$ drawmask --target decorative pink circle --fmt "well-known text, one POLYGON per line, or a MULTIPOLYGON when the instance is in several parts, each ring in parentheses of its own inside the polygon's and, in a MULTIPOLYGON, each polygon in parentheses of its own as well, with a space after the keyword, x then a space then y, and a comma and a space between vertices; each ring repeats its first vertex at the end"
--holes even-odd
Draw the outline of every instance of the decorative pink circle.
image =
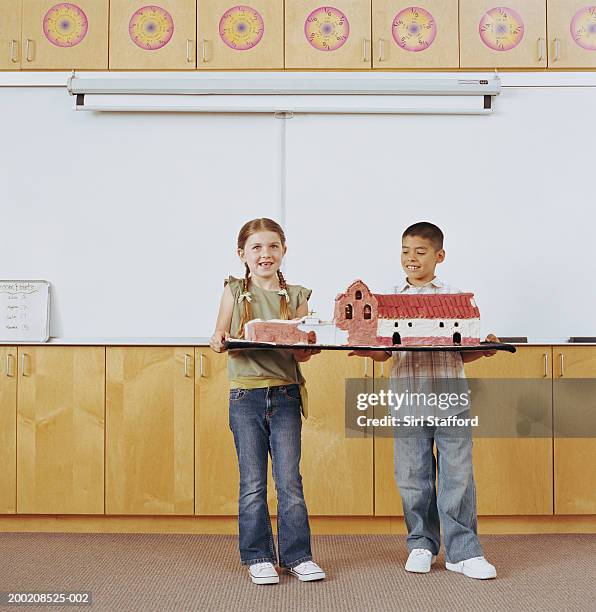
POLYGON ((314 48, 320 51, 335 51, 344 45, 349 36, 350 26, 346 15, 338 9, 333 7, 319 7, 311 12, 306 19, 304 27, 304 33, 310 45, 314 48))
POLYGON ((84 38, 88 31, 88 20, 84 11, 77 5, 70 3, 61 3, 53 6, 46 13, 43 20, 43 32, 48 41, 58 47, 72 47, 80 43, 84 38))
POLYGON ((219 23, 219 34, 223 42, 229 47, 235 50, 244 51, 254 48, 262 39, 264 32, 264 21, 261 14, 255 9, 248 6, 240 5, 227 10, 222 16, 219 23))
POLYGON ((394 18, 392 24, 392 36, 397 45, 403 49, 410 52, 416 52, 423 51, 431 46, 436 37, 437 31, 435 20, 432 14, 424 8, 413 6, 401 10, 394 18))
POLYGON ((144 50, 157 50, 162 48, 170 42, 174 32, 174 21, 170 13, 161 7, 152 5, 148 5, 138 9, 131 17, 129 24, 129 35, 132 41, 139 47, 144 50))
POLYGON ((518 13, 512 9, 507 7, 494 7, 486 12, 482 17, 479 24, 479 32, 482 42, 489 48, 496 51, 508 51, 518 46, 524 35, 524 26, 523 21, 518 13))
POLYGON ((592 51, 596 50, 596 6, 587 6, 576 12, 570 24, 570 30, 571 36, 577 45, 584 49, 592 51))

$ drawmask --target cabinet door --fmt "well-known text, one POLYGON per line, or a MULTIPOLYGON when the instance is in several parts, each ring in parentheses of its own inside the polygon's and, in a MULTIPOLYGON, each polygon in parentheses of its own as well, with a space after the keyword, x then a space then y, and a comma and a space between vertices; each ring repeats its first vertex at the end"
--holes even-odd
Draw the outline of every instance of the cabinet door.
POLYGON ((108 0, 76 0, 71 3, 59 3, 54 0, 23 0, 23 17, 22 38, 23 48, 22 67, 29 70, 50 69, 108 69, 108 0))
MULTIPOLYGON (((478 515, 530 515, 553 514, 552 453, 552 437, 546 437, 524 438, 475 437, 473 451, 474 473, 477 489, 478 515)), ((515 354, 501 353, 489 358, 484 357, 465 365, 467 378, 504 379, 528 379, 534 390, 538 390, 544 404, 543 412, 549 424, 552 418, 552 393, 551 389, 552 371, 551 346, 538 347, 518 347, 515 354), (544 386, 539 382, 544 380, 544 386)), ((518 398, 511 399, 518 405, 523 405, 525 392, 521 390, 518 398)), ((475 400, 472 395, 472 407, 475 400)))
POLYGON ((192 347, 107 347, 106 355, 106 514, 182 515, 193 513, 194 496, 193 487, 193 372, 194 364, 192 347))
MULTIPOLYGON (((346 379, 362 379, 364 375, 365 359, 349 356, 343 351, 324 351, 301 366, 308 390, 309 401, 308 418, 303 420, 301 473, 303 477, 305 498, 310 515, 373 515, 373 439, 371 430, 367 436, 346 436, 346 379)), ((369 378, 372 384, 372 363, 366 358, 369 378)))
POLYGON ((21 20, 22 0, 2 0, 0 3, 0 70, 19 70, 21 66, 21 20))
POLYGON ((372 0, 373 26, 373 67, 381 69, 392 68, 458 68, 459 64, 458 0, 424 0, 413 5, 405 0, 372 0))
POLYGON ((199 2, 197 23, 198 53, 197 69, 283 69, 283 2, 279 0, 251 0, 250 5, 238 5, 228 0, 212 0, 208 2, 199 2))
POLYGON ((549 66, 555 68, 596 67, 596 4, 583 0, 547 0, 548 14, 549 66))
MULTIPOLYGON (((403 516, 401 497, 394 476, 394 437, 388 437, 384 434, 382 435, 375 430, 374 445, 375 471, 375 515, 382 516, 403 516)), ((380 383, 384 381, 383 387, 385 387, 386 381, 390 374, 391 360, 384 362, 374 362, 375 391, 380 383)), ((377 408, 375 412, 375 417, 382 418, 386 412, 387 408, 377 408)))
POLYGON ((15 513, 16 509, 16 412, 17 390, 17 347, 0 346, 0 464, 2 468, 0 472, 0 514, 15 513))
POLYGON ((554 346, 553 350, 554 364, 554 442, 555 514, 596 514, 596 437, 586 437, 595 435, 594 426, 596 410, 595 390, 596 372, 596 346, 564 347, 554 346), (573 432, 573 437, 564 437, 566 432, 573 432))
POLYGON ((195 69, 196 37, 196 0, 162 0, 158 6, 148 5, 140 0, 110 0, 110 26, 109 65, 110 69, 146 69, 150 70, 169 69, 176 70, 195 69))
MULTIPOLYGON (((227 372, 227 354, 218 354, 205 347, 195 349, 196 368, 195 385, 195 485, 196 495, 195 514, 200 515, 229 515, 234 516, 238 514, 239 476, 238 464, 233 435, 229 426, 229 384, 227 372)), ((271 515, 276 513, 276 495, 269 461, 268 476, 268 503, 271 515)))
POLYGON ((525 67, 532 68, 547 66, 546 23, 546 7, 545 0, 512 0, 507 2, 506 6, 500 5, 492 0, 460 0, 460 67, 471 68, 525 67))
POLYGON ((285 68, 316 69, 342 68, 363 69, 371 68, 371 0, 337 0, 329 5, 323 5, 317 0, 285 0, 285 68))
POLYGON ((23 346, 18 349, 19 360, 17 426, 17 512, 21 514, 98 514, 104 512, 104 415, 105 349, 101 347, 57 347, 23 346))

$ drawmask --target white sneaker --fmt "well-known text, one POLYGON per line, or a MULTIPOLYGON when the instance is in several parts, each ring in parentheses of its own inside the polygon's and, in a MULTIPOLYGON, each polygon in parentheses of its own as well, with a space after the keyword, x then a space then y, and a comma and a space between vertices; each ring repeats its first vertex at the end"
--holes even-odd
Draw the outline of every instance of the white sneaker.
POLYGON ((271 562, 263 562, 250 565, 249 572, 252 582, 256 584, 275 584, 279 583, 279 576, 274 566, 271 562))
POLYGON ((471 558, 457 563, 450 563, 446 562, 446 569, 456 572, 462 573, 466 576, 477 579, 489 579, 497 577, 496 568, 485 559, 484 556, 471 558))
POLYGON ((288 568, 288 572, 296 577, 301 581, 312 581, 325 579, 326 575, 325 572, 313 561, 306 561, 293 568, 288 568))
POLYGON ((430 572, 431 566, 436 560, 436 556, 426 549, 416 548, 411 551, 405 565, 405 570, 414 573, 426 573, 430 572))

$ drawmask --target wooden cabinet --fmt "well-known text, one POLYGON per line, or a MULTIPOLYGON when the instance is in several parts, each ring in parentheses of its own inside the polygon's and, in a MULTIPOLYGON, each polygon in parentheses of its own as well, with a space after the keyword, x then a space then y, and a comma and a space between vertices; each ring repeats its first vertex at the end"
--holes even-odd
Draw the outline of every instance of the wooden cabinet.
MULTIPOLYGON (((227 373, 227 354, 216 354, 208 347, 195 348, 196 369, 195 384, 195 486, 196 495, 195 512, 198 515, 233 515, 238 515, 239 475, 238 464, 233 435, 229 426, 229 381, 227 373)), ((269 461, 268 480, 268 502, 270 513, 276 514, 276 495, 272 477, 271 464, 269 461)))
POLYGON ((424 0, 413 5, 403 0, 372 0, 373 68, 383 69, 394 68, 459 68, 459 33, 458 0, 424 0))
POLYGON ((19 70, 21 67, 21 22, 22 0, 0 0, 0 70, 19 70))
POLYGON ((505 7, 492 0, 460 0, 460 63, 462 68, 544 68, 547 64, 546 12, 546 0, 510 0, 505 7))
POLYGON ((17 347, 0 346, 0 464, 2 468, 0 472, 0 514, 16 513, 16 424, 17 380, 17 347))
POLYGON ((555 514, 596 514, 596 440, 594 428, 596 409, 595 391, 596 371, 596 347, 592 346, 555 346, 553 347, 554 371, 553 392, 554 398, 554 490, 555 514))
POLYGON ((309 399, 309 414, 307 420, 303 420, 301 468, 306 502, 310 514, 314 516, 329 515, 373 515, 373 441, 372 430, 367 434, 346 436, 346 379, 363 379, 366 365, 371 391, 373 370, 371 360, 348 356, 345 351, 324 351, 301 366, 307 384, 309 399))
POLYGON ((110 69, 185 70, 194 70, 196 66, 196 0, 163 0, 157 5, 148 5, 140 0, 110 0, 110 26, 109 65, 110 69))
POLYGON ((17 512, 21 514, 98 514, 104 511, 104 383, 105 349, 101 347, 63 347, 19 346, 17 430, 17 512))
POLYGON ((556 68, 596 67, 596 4, 583 0, 547 0, 548 20, 549 67, 556 68))
POLYGON ((197 69, 282 69, 284 65, 283 54, 284 29, 282 0, 251 0, 249 5, 237 5, 226 0, 211 0, 207 2, 199 2, 197 21, 198 54, 197 69))
POLYGON ((76 0, 72 3, 58 3, 54 0, 23 0, 22 39, 23 48, 21 64, 23 69, 35 70, 46 69, 92 69, 105 70, 108 66, 108 0, 76 0))
MULTIPOLYGON (((474 470, 477 492, 478 515, 538 515, 553 514, 553 503, 552 472, 553 468, 552 437, 527 438, 475 437, 473 450, 474 470)), ((551 346, 533 346, 529 347, 517 347, 516 354, 502 353, 465 364, 467 378, 504 379, 504 385, 507 379, 527 379, 544 406, 543 411, 549 423, 552 418, 551 389, 552 369, 551 346)), ((519 390, 512 389, 511 399, 521 408, 525 398, 525 386, 519 390)))
POLYGON ((338 0, 331 5, 323 5, 317 0, 285 0, 285 68, 304 69, 364 69, 371 68, 371 0, 338 0))
POLYGON ((111 346, 106 351, 106 514, 193 514, 194 499, 193 482, 194 450, 193 417, 194 360, 192 347, 115 347, 111 346))

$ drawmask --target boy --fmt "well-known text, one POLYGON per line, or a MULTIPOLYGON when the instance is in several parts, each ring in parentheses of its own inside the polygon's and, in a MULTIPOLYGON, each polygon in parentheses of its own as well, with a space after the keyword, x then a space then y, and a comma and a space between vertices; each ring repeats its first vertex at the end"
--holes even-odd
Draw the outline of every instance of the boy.
MULTIPOLYGON (((423 435, 395 435, 394 442, 395 478, 401 494, 405 520, 408 531, 407 543, 410 553, 404 569, 417 573, 428 573, 440 548, 440 525, 443 525, 447 569, 473 578, 484 579, 496 577, 496 569, 484 557, 477 535, 476 495, 472 467, 472 440, 468 429, 463 434, 453 434, 453 427, 423 425, 423 435), (438 495, 435 489, 436 462, 433 452, 433 441, 436 447, 438 464, 438 495)), ((370 357, 377 361, 384 361, 393 356, 391 377, 402 392, 422 384, 427 388, 441 385, 440 379, 465 379, 463 363, 493 355, 497 351, 459 352, 407 352, 355 351, 351 354, 370 357)), ((457 289, 448 286, 435 276, 436 265, 444 261, 443 232, 436 226, 426 221, 409 226, 403 233, 401 263, 406 276, 404 283, 398 287, 400 293, 419 294, 460 293, 457 289)), ((456 416, 464 418, 470 415, 468 410, 460 409, 456 416)), ((497 342, 495 335, 488 335, 487 341, 497 342)))

